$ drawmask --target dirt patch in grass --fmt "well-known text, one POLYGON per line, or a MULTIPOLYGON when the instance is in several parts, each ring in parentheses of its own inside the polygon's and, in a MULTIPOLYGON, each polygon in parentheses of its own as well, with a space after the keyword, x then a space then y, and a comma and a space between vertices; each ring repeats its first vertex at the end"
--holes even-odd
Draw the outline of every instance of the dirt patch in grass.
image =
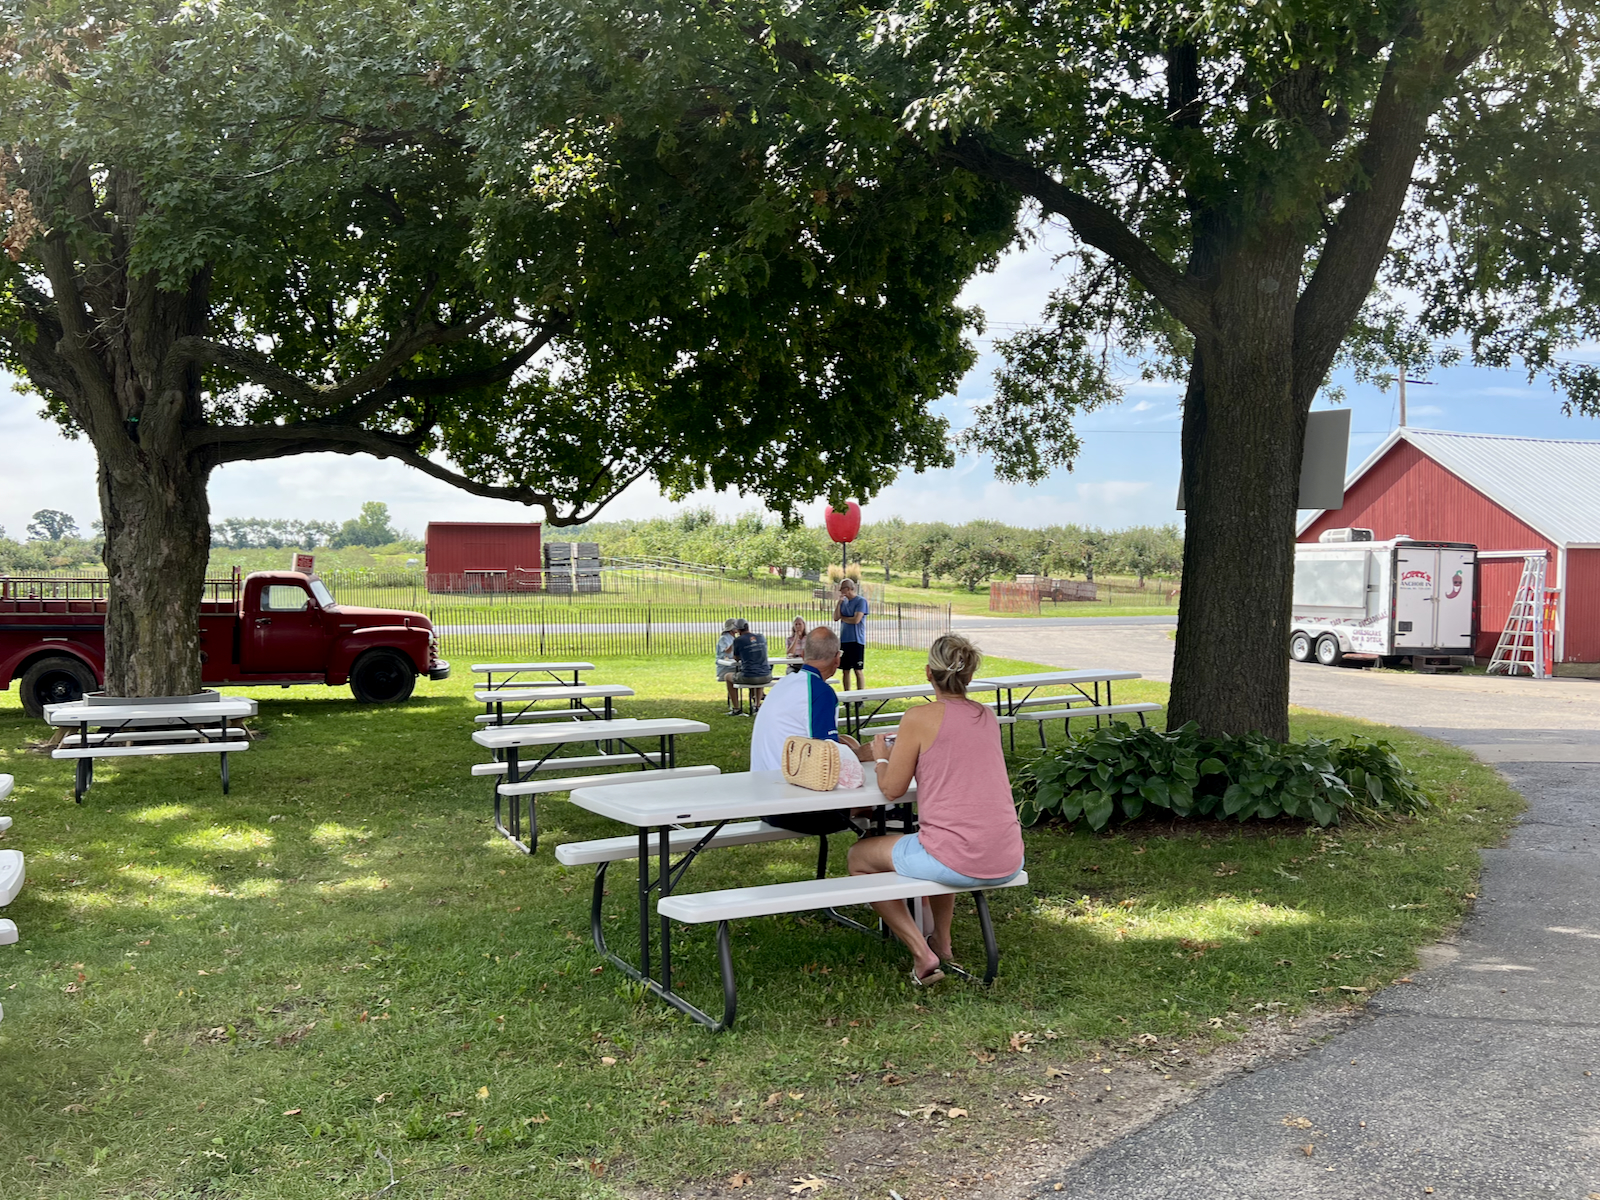
MULTIPOLYGON (((899 1195, 904 1200, 930 1200, 971 1192, 993 1200, 1022 1200, 1039 1195, 1065 1169, 1236 1076, 1306 1052, 1361 1020, 1360 1009, 1347 1007, 1289 1014, 1254 1014, 1230 1023, 1228 1041, 1211 1038, 1159 1039, 1150 1034, 1108 1044, 1084 1058, 1085 1045, 1024 1034, 989 1053, 961 1078, 936 1075, 863 1081, 877 1095, 864 1106, 871 1113, 888 1108, 891 1120, 848 1118, 832 1126, 831 1154, 811 1161, 747 1165, 722 1178, 688 1181, 670 1191, 649 1189, 632 1192, 642 1200, 702 1200, 710 1197, 775 1198, 823 1192, 842 1197, 899 1195)), ((768 1101, 778 1109, 787 1098, 777 1093, 768 1101)), ((783 1121, 781 1110, 766 1119, 783 1121)))

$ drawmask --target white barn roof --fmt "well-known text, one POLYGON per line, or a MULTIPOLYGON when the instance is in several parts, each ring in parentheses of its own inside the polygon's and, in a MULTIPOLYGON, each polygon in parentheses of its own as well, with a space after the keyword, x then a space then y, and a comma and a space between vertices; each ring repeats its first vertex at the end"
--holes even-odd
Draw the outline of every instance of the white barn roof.
MULTIPOLYGON (((1600 546, 1600 441, 1534 438, 1503 435, 1446 432, 1406 427, 1395 431, 1346 478, 1347 491, 1402 439, 1559 546, 1600 546)), ((1302 533, 1327 510, 1308 513, 1298 528, 1302 533)))

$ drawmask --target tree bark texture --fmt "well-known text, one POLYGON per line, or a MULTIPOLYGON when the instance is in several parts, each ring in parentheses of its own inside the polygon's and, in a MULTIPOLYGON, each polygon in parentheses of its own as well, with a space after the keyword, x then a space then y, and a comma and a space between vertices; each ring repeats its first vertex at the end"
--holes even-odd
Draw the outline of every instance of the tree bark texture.
POLYGON ((97 476, 106 538, 104 560, 109 574, 105 690, 114 696, 141 697, 190 695, 202 689, 198 617, 209 557, 210 533, 207 487, 209 472, 180 453, 149 453, 136 444, 114 462, 102 453, 97 476))
POLYGON ((1286 741, 1289 665, 1286 652, 1294 566, 1294 521, 1308 405, 1293 389, 1293 333, 1301 248, 1293 243, 1262 248, 1231 263, 1213 305, 1214 335, 1197 342, 1185 400, 1182 436, 1186 517, 1183 577, 1168 724, 1175 729, 1192 720, 1206 733, 1258 732, 1286 741))

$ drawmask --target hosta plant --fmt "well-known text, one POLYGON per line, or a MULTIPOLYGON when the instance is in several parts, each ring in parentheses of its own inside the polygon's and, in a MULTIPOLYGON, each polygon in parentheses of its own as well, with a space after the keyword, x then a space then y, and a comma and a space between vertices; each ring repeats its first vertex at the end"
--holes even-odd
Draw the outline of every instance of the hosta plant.
POLYGON ((1281 743, 1257 734, 1206 738, 1192 722, 1173 732, 1115 724, 1080 736, 1023 766, 1016 780, 1019 814, 1025 826, 1053 816, 1069 823, 1081 819, 1097 831, 1116 818, 1135 819, 1151 806, 1180 817, 1295 818, 1324 826, 1338 823, 1345 812, 1409 813, 1427 807, 1428 799, 1411 773, 1384 742, 1360 737, 1281 743))

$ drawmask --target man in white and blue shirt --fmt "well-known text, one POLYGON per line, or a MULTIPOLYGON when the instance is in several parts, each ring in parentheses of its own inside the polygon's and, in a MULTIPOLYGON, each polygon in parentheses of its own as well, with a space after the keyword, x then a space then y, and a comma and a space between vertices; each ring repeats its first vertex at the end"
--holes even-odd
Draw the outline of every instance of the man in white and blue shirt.
MULTIPOLYGON (((827 626, 819 626, 807 633, 803 664, 800 671, 780 677, 772 687, 756 717, 752 731, 750 767, 751 771, 780 770, 783 746, 790 735, 836 741, 848 752, 863 760, 871 756, 870 746, 864 750, 855 739, 839 733, 837 723, 838 694, 825 682, 837 672, 840 656, 839 636, 827 626)), ((768 816, 768 823, 805 834, 822 834, 853 829, 847 808, 832 811, 768 816)))

